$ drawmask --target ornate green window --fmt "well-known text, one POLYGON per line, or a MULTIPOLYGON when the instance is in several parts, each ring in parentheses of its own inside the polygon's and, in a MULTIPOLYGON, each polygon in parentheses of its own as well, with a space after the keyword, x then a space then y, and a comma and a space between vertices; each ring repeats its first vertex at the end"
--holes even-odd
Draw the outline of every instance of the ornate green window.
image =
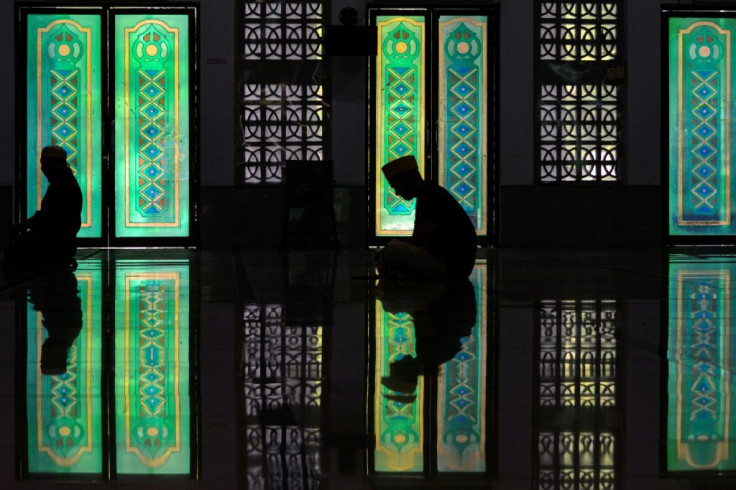
POLYGON ((193 206, 190 194, 193 164, 190 108, 193 97, 192 28, 194 17, 192 8, 169 8, 162 10, 129 9, 112 7, 53 9, 54 13, 37 7, 19 7, 26 34, 22 42, 26 55, 25 113, 24 150, 20 160, 27 197, 21 202, 21 212, 28 217, 39 208, 47 183, 40 170, 40 152, 43 145, 56 144, 66 149, 69 163, 80 184, 84 198, 80 236, 93 245, 116 240, 154 238, 188 242, 192 234, 190 216, 193 206), (103 65, 103 55, 109 45, 112 63, 103 65), (111 139, 103 143, 102 135, 110 133, 111 139), (113 104, 102 103, 108 96, 113 104), (101 22, 108 16, 110 23, 101 22))
POLYGON ((101 102, 101 15, 85 15, 31 14, 27 21, 27 82, 26 105, 27 109, 26 142, 27 167, 26 172, 26 206, 28 217, 40 208, 42 196, 47 186, 46 178, 41 173, 39 161, 42 147, 53 143, 67 150, 69 164, 78 180, 84 196, 80 237, 101 237, 101 131, 102 125, 101 102))
POLYGON ((389 161, 402 156, 415 155, 424 178, 431 178, 447 189, 468 213, 480 236, 490 235, 491 224, 493 137, 493 45, 492 17, 489 11, 467 10, 429 11, 425 9, 411 9, 401 10, 376 8, 371 11, 371 20, 377 29, 377 56, 371 66, 371 139, 372 143, 368 176, 372 194, 371 233, 375 239, 412 235, 415 203, 406 201, 397 195, 381 173, 381 167, 389 161))
POLYGON ((460 298, 447 291, 422 291, 422 299, 434 313, 448 317, 447 321, 459 320, 458 316, 470 310, 464 302, 459 306, 454 299, 474 301, 476 316, 471 330, 458 339, 449 339, 440 346, 427 344, 427 338, 415 330, 415 316, 423 312, 406 312, 397 307, 396 300, 387 292, 382 299, 377 299, 370 314, 375 364, 371 369, 372 385, 368 410, 371 429, 375 436, 375 446, 370 456, 370 472, 380 475, 455 473, 484 474, 489 470, 488 442, 490 435, 489 426, 488 385, 490 360, 487 291, 488 272, 485 264, 478 264, 471 275, 470 298, 460 298), (385 379, 392 376, 392 365, 407 356, 432 364, 423 373, 419 373, 414 390, 397 390, 385 379), (434 370, 434 361, 439 361, 437 375, 428 376, 425 372, 434 370), (431 431, 436 433, 436 443, 432 445, 431 431), (395 303, 390 309, 383 303, 395 303), (448 350, 444 349, 444 343, 453 347, 448 350))
POLYGON ((189 235, 189 126, 189 42, 188 17, 183 15, 119 15, 115 16, 115 125, 116 129, 115 160, 116 177, 115 234, 120 237, 185 237, 189 235))
POLYGON ((736 469, 736 433, 733 422, 733 403, 731 372, 733 348, 730 335, 734 327, 733 313, 736 305, 732 296, 731 286, 736 269, 732 263, 724 263, 722 259, 700 260, 695 263, 677 260, 674 256, 670 258, 669 273, 668 339, 667 344, 667 398, 666 469, 673 472, 710 471, 715 474, 736 469))
POLYGON ((674 240, 683 241, 690 237, 736 236, 736 222, 732 219, 734 184, 731 176, 732 110, 729 106, 734 88, 732 60, 736 19, 707 11, 688 13, 675 11, 665 14, 667 34, 666 43, 668 66, 666 88, 668 95, 668 167, 665 171, 668 184, 667 232, 674 240))

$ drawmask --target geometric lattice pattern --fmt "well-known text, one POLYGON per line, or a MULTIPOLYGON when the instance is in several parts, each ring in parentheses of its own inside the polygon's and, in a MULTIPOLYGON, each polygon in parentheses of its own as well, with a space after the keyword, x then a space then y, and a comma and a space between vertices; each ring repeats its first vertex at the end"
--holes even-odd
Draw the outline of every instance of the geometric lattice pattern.
POLYGON ((733 329, 732 312, 736 306, 731 291, 731 283, 735 270, 733 264, 725 264, 719 260, 709 264, 708 260, 696 263, 670 264, 670 278, 669 335, 667 352, 668 366, 667 469, 671 471, 731 471, 736 469, 736 457, 733 443, 736 438, 736 431, 733 426, 732 407, 734 402, 732 393, 733 349, 730 336, 733 329))
POLYGON ((731 217, 731 112, 729 102, 734 89, 731 62, 731 51, 734 47, 732 36, 736 22, 732 19, 673 18, 669 19, 669 159, 669 232, 674 235, 723 235, 736 233, 731 217))
POLYGON ((244 341, 242 351, 242 367, 245 422, 245 453, 246 488, 261 489, 316 489, 320 487, 322 438, 320 425, 322 388, 322 326, 285 326, 282 304, 245 304, 243 309, 244 341))
POLYGON ((322 85, 254 84, 247 83, 243 85, 241 123, 242 138, 243 182, 248 184, 269 183, 279 183, 283 181, 283 165, 288 160, 312 161, 322 161, 324 156, 324 105, 322 85))
POLYGON ((323 51, 323 19, 324 1, 315 2, 286 2, 278 0, 242 0, 243 12, 243 60, 321 60, 323 51))
POLYGON ((166 92, 165 81, 169 74, 165 71, 149 70, 141 70, 137 72, 138 84, 137 90, 139 103, 137 110, 139 123, 138 128, 138 187, 137 191, 138 199, 137 208, 145 215, 159 215, 168 208, 167 189, 167 182, 172 181, 166 171, 165 150, 163 136, 166 130, 167 96, 166 92))
POLYGON ((615 462, 616 438, 614 434, 603 432, 587 432, 557 431, 559 432, 540 432, 538 438, 538 474, 536 488, 543 490, 573 489, 610 490, 617 488, 616 481, 615 462))
POLYGON ((541 182, 614 181, 618 179, 619 148, 621 141, 621 117, 619 109, 619 87, 614 85, 592 84, 573 85, 569 84, 544 84, 540 88, 539 114, 540 157, 541 182))
POLYGON ((621 179, 621 134, 623 80, 616 81, 619 85, 601 83, 608 69, 623 65, 621 42, 621 0, 585 1, 537 0, 536 7, 538 32, 537 43, 538 52, 535 86, 537 97, 536 146, 537 177, 541 183, 592 182, 617 181, 621 179))
POLYGON ((536 437, 538 446, 535 455, 535 487, 542 489, 616 489, 616 467, 621 458, 617 454, 621 445, 620 427, 613 410, 621 404, 617 401, 618 359, 616 336, 618 312, 616 302, 611 300, 558 300, 554 301, 542 301, 539 311, 538 340, 539 344, 536 377, 535 403, 538 407, 539 419, 536 437))
MULTIPOLYGON (((80 71, 76 70, 51 70, 49 86, 52 97, 50 102, 51 110, 50 116, 51 144, 60 146, 67 151, 67 160, 74 174, 79 173, 77 160, 79 144, 78 122, 80 113, 79 106, 80 100, 78 87, 79 83, 80 71)), ((56 37, 63 37, 66 33, 60 33, 56 37)))
POLYGON ((283 167, 288 160, 320 162, 325 159, 325 132, 329 114, 324 102, 323 48, 324 1, 296 2, 239 0, 238 4, 240 37, 239 41, 238 82, 241 92, 241 103, 237 110, 240 123, 240 138, 237 149, 236 180, 245 184, 281 184, 284 180, 283 167))
POLYGON ((486 172, 487 118, 487 17, 472 17, 440 16, 440 63, 443 68, 440 77, 440 109, 439 128, 440 138, 438 174, 442 183, 467 212, 480 234, 485 234, 486 172))
POLYGON ((718 153, 718 129, 717 124, 719 117, 719 99, 718 95, 719 79, 717 72, 702 71, 692 73, 691 88, 692 103, 694 107, 691 111, 693 129, 692 134, 692 146, 690 152, 692 159, 692 166, 690 170, 691 184, 689 195, 690 204, 696 211, 703 210, 712 212, 718 205, 718 191, 717 166, 719 158, 718 153))
POLYGON ((615 335, 616 329, 616 303, 612 301, 543 301, 540 310, 540 323, 539 396, 540 406, 551 407, 616 407, 616 366, 617 360, 615 335))
POLYGON ((420 167, 420 172, 424 174, 424 144, 425 116, 424 112, 425 26, 425 17, 378 16, 376 20, 380 50, 376 60, 376 148, 374 176, 376 184, 376 234, 381 235, 410 235, 414 219, 414 202, 402 199, 390 185, 381 171, 381 167, 390 161, 403 156, 414 155, 420 167))
POLYGON ((63 147, 67 153, 67 160, 80 186, 83 196, 80 237, 99 237, 101 233, 101 118, 100 15, 52 14, 30 14, 27 18, 28 37, 25 45, 27 70, 25 83, 27 120, 25 131, 26 145, 26 215, 31 216, 39 207, 48 183, 40 170, 40 153, 43 146, 53 144, 63 147))
POLYGON ((605 61, 614 59, 619 54, 619 33, 621 29, 620 0, 573 1, 565 0, 538 0, 539 28, 539 59, 543 61, 605 61))

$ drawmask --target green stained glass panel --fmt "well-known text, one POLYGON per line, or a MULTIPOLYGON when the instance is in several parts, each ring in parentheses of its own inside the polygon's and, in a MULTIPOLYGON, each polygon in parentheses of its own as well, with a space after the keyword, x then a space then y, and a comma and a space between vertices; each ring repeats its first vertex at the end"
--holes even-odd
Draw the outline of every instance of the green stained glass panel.
POLYGON ((191 474, 191 450, 189 372, 189 278, 188 265, 162 263, 158 264, 119 261, 116 266, 115 353, 115 412, 117 472, 121 474, 191 474))
POLYGON ((189 44, 188 17, 184 15, 115 15, 115 27, 115 197, 115 234, 119 237, 185 237, 189 235, 189 146, 189 44))
POLYGON ((669 231, 671 235, 736 235, 732 202, 734 191, 731 166, 731 150, 733 130, 733 110, 730 103, 734 87, 732 60, 734 44, 733 30, 736 25, 736 18, 669 18, 669 231))
POLYGON ((439 182, 455 197, 471 218, 479 235, 485 235, 487 231, 486 203, 488 190, 486 185, 488 128, 487 97, 488 65, 487 47, 488 43, 487 16, 439 16, 439 23, 439 143, 439 182))
POLYGON ((731 471, 736 469, 735 425, 733 421, 733 381, 730 376, 736 352, 730 336, 736 331, 736 325, 732 316, 736 310, 731 282, 736 278, 736 264, 727 264, 720 257, 717 261, 699 260, 697 264, 671 262, 669 269, 669 316, 667 353, 668 371, 667 392, 667 471, 731 471))
POLYGON ((28 428, 28 471, 32 474, 102 474, 101 341, 101 299, 102 277, 98 261, 80 261, 75 280, 71 271, 67 277, 54 274, 45 278, 44 284, 31 283, 27 311, 27 362, 26 397, 28 428), (41 367, 42 359, 47 367, 55 345, 65 344, 67 335, 78 327, 68 324, 81 319, 81 327, 66 355, 66 372, 58 374, 44 374, 41 367), (54 303, 50 309, 46 307, 49 294, 53 295, 54 303), (63 300, 63 307, 56 304, 65 295, 71 295, 63 300))
POLYGON ((404 400, 394 396, 399 394, 381 385, 381 378, 388 376, 390 363, 398 360, 405 356, 416 356, 416 342, 412 317, 407 313, 392 313, 385 311, 380 303, 376 301, 376 359, 374 405, 374 432, 376 437, 374 455, 374 468, 376 472, 421 472, 423 468, 423 425, 424 376, 419 376, 417 386, 413 398, 404 400))
POLYGON ((452 360, 439 367, 437 420, 438 426, 437 451, 437 467, 440 472, 486 472, 486 425, 487 313, 487 269, 485 265, 477 265, 469 278, 475 290, 476 312, 476 322, 470 336, 461 339, 461 349, 452 360))
POLYGON ((68 152, 67 160, 81 187, 84 197, 79 237, 101 237, 101 83, 100 60, 101 29, 99 15, 29 14, 27 24, 27 64, 26 81, 27 99, 26 196, 27 216, 32 215, 40 206, 42 196, 48 184, 40 169, 40 152, 43 147, 50 144, 60 145, 68 152))
POLYGON ((391 189, 381 171, 382 166, 393 159, 413 154, 420 166, 420 173, 424 173, 425 150, 424 146, 425 134, 425 18, 418 16, 378 16, 376 20, 378 33, 375 83, 376 89, 376 149, 374 175, 375 183, 376 236, 410 236, 413 229, 415 209, 415 202, 402 199, 391 189))

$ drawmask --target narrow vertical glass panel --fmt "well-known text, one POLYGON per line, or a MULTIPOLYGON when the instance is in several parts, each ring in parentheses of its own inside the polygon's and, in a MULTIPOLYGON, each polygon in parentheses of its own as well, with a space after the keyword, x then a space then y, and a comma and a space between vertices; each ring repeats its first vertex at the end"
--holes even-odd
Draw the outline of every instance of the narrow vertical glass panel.
POLYGON ((382 378, 390 376, 390 364, 407 356, 416 357, 416 341, 413 320, 410 314, 405 312, 390 312, 385 310, 380 301, 375 302, 375 332, 376 352, 375 387, 373 396, 375 445, 374 456, 374 470, 378 473, 392 472, 396 473, 423 472, 424 419, 423 421, 424 376, 419 375, 413 395, 389 389, 382 385, 382 378))
POLYGON ((28 471, 30 475, 89 474, 99 476, 102 472, 101 345, 101 299, 102 279, 99 261, 80 261, 76 274, 70 271, 58 271, 44 277, 43 281, 33 280, 27 285, 29 299, 26 311, 28 344, 27 348, 26 395, 28 430, 28 471))
POLYGON ((475 324, 470 335, 461 339, 461 348, 453 359, 439 367, 438 383, 437 434, 437 467, 440 472, 485 472, 487 468, 486 461, 487 416, 486 412, 487 340, 487 264, 476 265, 470 277, 477 307, 475 324))
POLYGON ((115 297, 115 414, 117 473, 122 474, 191 474, 191 450, 189 376, 189 264, 142 261, 120 261, 116 264, 115 297))
POLYGON ((189 137, 189 77, 190 65, 188 15, 115 15, 114 71, 115 70, 115 236, 120 237, 187 237, 189 233, 190 144, 189 137))
POLYGON ((29 14, 28 18, 26 87, 27 92, 26 203, 28 217, 40 208, 42 196, 48 184, 40 169, 40 155, 42 147, 53 144, 66 149, 68 162, 81 187, 84 196, 79 237, 101 237, 101 88, 100 55, 101 31, 99 15, 29 14))
POLYGON ((736 226, 732 217, 731 196, 734 190, 731 177, 732 111, 730 104, 733 90, 732 65, 733 30, 736 25, 736 18, 669 18, 669 231, 671 235, 736 235, 736 226))
POLYGON ((425 18, 420 16, 377 16, 378 46, 377 50, 375 83, 376 91, 376 141, 374 179, 376 232, 376 236, 410 236, 414 225, 415 202, 401 199, 389 185, 381 171, 382 166, 392 160, 407 155, 414 155, 420 167, 420 173, 424 174, 425 150, 424 146, 425 134, 425 18))
POLYGON ((488 110, 487 106, 488 80, 488 22, 486 16, 439 16, 439 25, 439 182, 455 197, 471 218, 479 235, 487 235, 486 205, 488 201, 486 180, 487 172, 488 110))
POLYGON ((696 263, 678 263, 671 259, 669 269, 669 311, 667 355, 668 368, 667 437, 667 471, 727 471, 736 469, 736 452, 733 416, 733 383, 732 376, 734 347, 731 343, 731 335, 734 331, 734 299, 731 287, 736 264, 724 262, 721 257, 716 260, 700 260, 696 263))

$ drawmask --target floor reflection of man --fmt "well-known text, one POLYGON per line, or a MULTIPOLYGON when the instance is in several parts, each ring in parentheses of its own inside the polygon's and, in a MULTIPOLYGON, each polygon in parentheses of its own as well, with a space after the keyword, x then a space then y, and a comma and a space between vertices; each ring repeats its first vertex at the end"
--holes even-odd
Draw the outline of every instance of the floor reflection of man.
POLYGON ((377 287, 376 293, 386 313, 407 313, 412 317, 415 331, 416 356, 404 356, 392 362, 389 367, 389 376, 382 378, 382 385, 393 392, 385 396, 392 399, 409 403, 413 401, 419 375, 432 376, 438 373, 439 366, 453 359, 462 347, 462 339, 471 335, 477 316, 477 308, 474 287, 469 281, 427 281, 418 283, 390 280, 382 280, 377 287))
POLYGON ((50 272, 29 282, 27 286, 28 299, 34 310, 41 313, 43 325, 48 335, 42 346, 41 353, 41 373, 47 375, 58 375, 66 373, 69 350, 82 329, 82 312, 76 276, 71 268, 65 268, 50 272))

